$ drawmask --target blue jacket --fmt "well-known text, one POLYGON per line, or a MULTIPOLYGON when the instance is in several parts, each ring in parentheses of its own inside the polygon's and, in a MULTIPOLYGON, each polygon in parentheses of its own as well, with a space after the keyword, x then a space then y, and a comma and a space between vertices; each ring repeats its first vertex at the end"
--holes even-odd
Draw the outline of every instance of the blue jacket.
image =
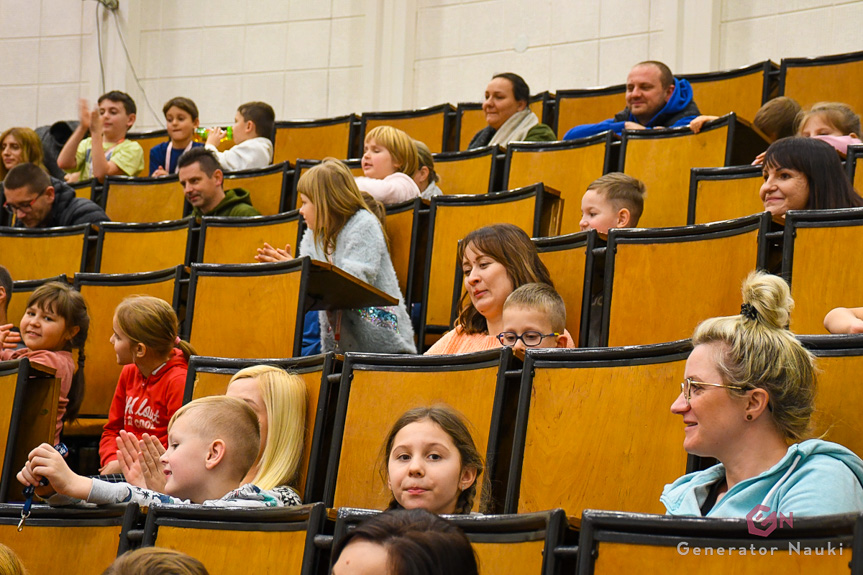
MULTIPOLYGON (((686 79, 675 79, 675 88, 666 104, 645 126, 646 128, 663 127, 670 128, 675 127, 688 126, 689 122, 700 114, 699 110, 693 99, 692 87, 686 79)), ((566 133, 563 139, 568 140, 586 137, 612 129, 618 135, 622 132, 626 121, 640 123, 631 113, 628 107, 611 118, 595 124, 586 124, 575 126, 566 133)))
MULTIPOLYGON (((815 439, 790 446, 785 456, 773 467, 757 476, 740 482, 727 491, 705 516, 714 517, 744 518, 756 505, 763 505, 786 516, 793 512, 793 517, 814 516, 863 511, 863 460, 846 448, 838 444, 815 439)), ((725 477, 725 468, 721 463, 706 470, 685 475, 665 487, 660 499, 670 515, 701 516, 700 508, 706 499, 711 486, 725 477)))

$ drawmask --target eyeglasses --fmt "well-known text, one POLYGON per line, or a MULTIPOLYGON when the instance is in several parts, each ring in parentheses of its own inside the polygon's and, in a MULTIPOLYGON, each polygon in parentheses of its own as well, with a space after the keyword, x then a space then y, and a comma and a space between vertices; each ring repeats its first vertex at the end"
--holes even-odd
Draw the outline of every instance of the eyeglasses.
POLYGON ((32 210, 34 202, 47 191, 47 187, 46 189, 40 192, 31 200, 23 204, 10 204, 8 201, 3 204, 3 206, 10 214, 15 215, 17 211, 24 213, 28 213, 32 210))
POLYGON ((681 384, 681 390, 687 404, 689 406, 692 392, 692 385, 701 386, 708 386, 722 388, 741 390, 747 389, 744 386, 710 383, 693 380, 692 378, 686 378, 681 384))
POLYGON ((548 334, 543 334, 537 331, 527 331, 520 335, 519 335, 514 332, 501 332, 497 337, 501 344, 505 346, 514 346, 518 340, 522 341, 526 347, 534 347, 539 345, 545 337, 558 336, 562 334, 556 332, 548 334))

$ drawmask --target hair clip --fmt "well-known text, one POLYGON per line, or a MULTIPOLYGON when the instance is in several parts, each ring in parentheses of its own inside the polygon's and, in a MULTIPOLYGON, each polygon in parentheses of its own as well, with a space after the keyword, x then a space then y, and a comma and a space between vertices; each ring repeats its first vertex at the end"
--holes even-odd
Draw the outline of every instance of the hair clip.
POLYGON ((755 321, 758 317, 758 313, 754 306, 747 303, 741 304, 741 314, 751 320, 755 321))

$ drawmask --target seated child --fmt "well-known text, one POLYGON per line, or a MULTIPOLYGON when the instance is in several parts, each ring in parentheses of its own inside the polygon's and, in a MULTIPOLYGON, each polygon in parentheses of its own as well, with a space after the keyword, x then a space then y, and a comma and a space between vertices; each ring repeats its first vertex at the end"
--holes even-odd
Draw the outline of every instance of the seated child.
POLYGON ((189 358, 195 351, 190 345, 178 338, 178 320, 172 307, 164 300, 148 296, 129 296, 117 306, 113 319, 113 334, 111 338, 118 364, 123 366, 110 408, 109 417, 101 438, 99 452, 102 467, 99 472, 104 475, 117 473, 121 470, 117 452, 117 439, 122 429, 140 439, 145 432, 159 439, 162 446, 167 446, 167 426, 171 416, 182 406, 189 358))
POLYGON ((80 123, 64 145, 57 159, 58 166, 67 172, 66 180, 72 182, 95 178, 101 183, 107 175, 116 175, 137 176, 144 168, 143 148, 136 142, 126 139, 127 132, 134 124, 136 117, 136 106, 134 101, 128 94, 118 91, 111 91, 99 97, 97 106, 91 113, 87 101, 82 99, 79 103, 80 123), (101 149, 102 153, 91 153, 95 144, 96 149, 101 149), (91 137, 85 139, 88 129, 91 137))
POLYGON ((207 569, 199 560, 178 551, 171 549, 156 547, 145 547, 129 551, 118 557, 101 575, 208 575, 207 569))
POLYGON ((195 103, 190 99, 183 97, 176 97, 169 100, 163 107, 169 140, 154 147, 150 150, 149 175, 153 177, 165 176, 176 173, 178 169, 177 163, 180 156, 191 148, 203 146, 202 142, 194 142, 195 130, 199 126, 198 109, 195 103))
MULTIPOLYGON (((7 318, 8 309, 13 291, 13 280, 10 274, 6 268, 0 265, 0 326, 5 326, 10 323, 7 318)), ((1 348, 12 349, 17 349, 25 347, 21 340, 20 332, 18 328, 13 325, 10 329, 1 348)))
MULTIPOLYGON (((405 412, 391 428, 382 447, 379 467, 393 498, 387 510, 421 508, 436 514, 470 514, 476 494, 478 478, 483 473, 484 461, 473 440, 464 417, 448 405, 441 404, 430 407, 418 407, 405 412)), ((483 485, 480 510, 485 511, 489 491, 487 480, 483 485)))
POLYGON ((502 313, 503 331, 497 336, 502 345, 523 351, 527 348, 566 348, 572 346, 565 332, 566 310, 564 301, 551 285, 540 283, 528 283, 519 287, 508 296, 504 304, 502 313))
POLYGON ((612 172, 597 179, 589 185, 582 199, 582 218, 580 222, 580 230, 596 229, 598 233, 607 234, 610 228, 623 228, 636 227, 643 211, 644 199, 646 194, 645 185, 637 179, 619 172, 612 172))
POLYGON ((833 102, 820 102, 813 105, 809 112, 798 114, 798 135, 806 137, 814 137, 825 141, 833 146, 843 158, 847 155, 847 146, 852 145, 858 145, 862 143, 859 137, 861 133, 861 125, 860 118, 851 107, 843 103, 833 102))
MULTIPOLYGON (((754 126, 761 130, 771 143, 779 139, 795 135, 797 126, 797 117, 801 110, 801 106, 792 98, 781 96, 770 100, 759 108, 752 121, 754 126)), ((708 115, 700 115, 690 122, 689 127, 694 133, 698 133, 705 123, 718 119, 718 116, 708 115)))
POLYGON ((282 507, 302 504, 299 497, 293 490, 265 491, 252 484, 239 485, 257 458, 260 442, 258 418, 252 408, 240 399, 224 396, 210 396, 187 403, 175 413, 168 426, 168 448, 161 458, 167 479, 164 494, 123 483, 112 483, 78 475, 70 469, 61 455, 50 444, 43 444, 31 451, 26 464, 17 477, 22 484, 36 486, 37 495, 44 496, 56 492, 47 502, 52 505, 62 505, 82 500, 97 504, 112 504, 132 502, 145 506, 155 503, 180 504, 199 504, 216 507, 282 507), (50 486, 38 487, 42 477, 49 481, 50 486))
POLYGON ((73 420, 78 412, 84 394, 84 347, 89 329, 89 317, 86 302, 80 293, 67 284, 59 282, 48 282, 37 288, 29 297, 26 310, 19 326, 25 348, 15 350, 3 349, 12 328, 12 324, 0 325, 0 361, 25 357, 32 361, 54 368, 61 383, 54 442, 58 444, 63 422, 73 420), (77 367, 71 353, 73 348, 78 348, 77 367))
POLYGON ((863 333, 863 307, 849 308, 840 307, 832 310, 824 317, 824 325, 828 332, 832 334, 850 334, 863 333))
POLYGON ((377 126, 366 135, 362 160, 363 176, 355 178, 358 189, 370 193, 376 199, 386 205, 399 203, 420 196, 420 189, 412 178, 418 169, 417 150, 413 140, 404 131, 388 126, 377 126))
POLYGON ((418 158, 418 168, 412 177, 419 188, 422 198, 429 200, 434 196, 443 194, 442 190, 437 186, 437 182, 440 181, 440 176, 435 172, 434 161, 432 154, 427 145, 420 141, 415 140, 418 158))
POLYGON ((249 169, 263 168, 271 164, 273 155, 273 138, 275 126, 275 112, 271 106, 263 102, 249 102, 240 106, 235 115, 232 138, 236 145, 224 152, 219 152, 217 146, 227 132, 219 127, 212 128, 207 137, 206 147, 215 152, 220 164, 225 171, 235 171, 249 169))

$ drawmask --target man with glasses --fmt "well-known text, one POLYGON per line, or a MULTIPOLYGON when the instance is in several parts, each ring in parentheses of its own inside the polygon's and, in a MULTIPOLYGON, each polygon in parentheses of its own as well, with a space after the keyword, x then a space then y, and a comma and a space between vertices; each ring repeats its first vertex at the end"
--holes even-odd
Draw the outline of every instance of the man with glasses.
POLYGON ((86 223, 95 223, 110 220, 102 209, 89 199, 77 198, 73 189, 62 181, 51 177, 35 164, 23 163, 11 169, 4 180, 5 196, 4 208, 15 217, 15 227, 41 228, 76 225, 86 223))

